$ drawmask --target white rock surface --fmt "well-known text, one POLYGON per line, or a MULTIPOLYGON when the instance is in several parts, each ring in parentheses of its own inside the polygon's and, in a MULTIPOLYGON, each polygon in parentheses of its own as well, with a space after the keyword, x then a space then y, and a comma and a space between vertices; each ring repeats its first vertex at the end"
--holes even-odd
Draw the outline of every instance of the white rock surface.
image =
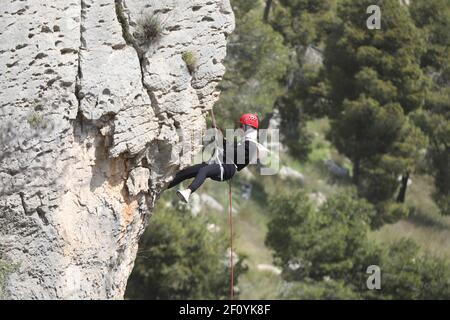
POLYGON ((409 6, 410 4, 410 0, 399 0, 400 4, 405 6, 409 6))
POLYGON ((209 232, 214 233, 218 233, 220 231, 220 227, 213 223, 208 223, 206 227, 209 232))
POLYGON ((322 65, 323 63, 323 53, 318 49, 312 46, 307 46, 302 59, 304 64, 317 65, 322 65))
POLYGON ((210 209, 215 211, 222 212, 224 211, 224 207, 214 198, 211 196, 207 194, 204 193, 200 195, 202 206, 204 206, 210 209))
POLYGON ((13 299, 121 299, 136 256, 138 241, 145 228, 157 197, 178 168, 186 165, 201 146, 195 143, 188 151, 180 147, 178 129, 188 134, 205 129, 205 115, 219 97, 217 86, 225 71, 222 62, 226 54, 226 38, 234 29, 234 17, 228 0, 78 0, 28 1, 4 0, 0 9, 0 239, 2 258, 18 265, 17 270, 7 277, 6 297, 13 299), (160 40, 145 48, 139 47, 131 36, 142 12, 155 14, 164 22, 165 28, 160 40), (198 57, 198 69, 191 75, 181 57, 185 51, 193 51, 198 57), (144 183, 149 175, 149 184, 144 183))
POLYGON ((304 179, 304 175, 296 170, 286 166, 282 166, 278 174, 279 174, 281 179, 290 179, 303 183, 305 178, 304 179))
POLYGON ((278 109, 273 109, 271 118, 270 118, 268 126, 268 129, 276 130, 277 128, 279 131, 281 124, 281 117, 280 113, 278 109))
POLYGON ((318 207, 325 203, 327 200, 326 196, 320 192, 313 192, 308 195, 308 196, 311 201, 315 203, 318 207))
POLYGON ((232 261, 232 265, 235 266, 239 261, 239 255, 234 251, 235 250, 231 251, 231 248, 227 248, 223 262, 224 262, 225 266, 226 264, 229 268, 231 265, 231 259, 232 261), (232 260, 231 258, 232 256, 232 260))
POLYGON ((148 182, 150 173, 149 169, 141 167, 138 167, 131 170, 128 177, 127 182, 128 191, 131 196, 136 196, 141 192, 148 192, 148 182))
POLYGON ((272 273, 276 275, 280 275, 282 272, 283 271, 279 268, 269 264, 258 264, 257 266, 257 270, 262 271, 266 271, 272 273))
POLYGON ((329 160, 325 160, 324 163, 327 168, 332 175, 337 177, 340 178, 348 178, 349 176, 349 171, 345 168, 344 168, 339 165, 334 161, 331 159, 327 159, 329 160))
POLYGON ((191 194, 189 202, 189 208, 191 212, 192 216, 196 216, 201 212, 202 208, 201 200, 199 195, 195 193, 191 194))

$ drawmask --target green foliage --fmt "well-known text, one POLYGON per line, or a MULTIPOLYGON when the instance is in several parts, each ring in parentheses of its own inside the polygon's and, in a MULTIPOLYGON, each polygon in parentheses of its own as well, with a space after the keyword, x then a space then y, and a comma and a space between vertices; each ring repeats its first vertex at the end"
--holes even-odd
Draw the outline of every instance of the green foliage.
POLYGON ((188 51, 187 51, 182 54, 182 58, 183 60, 186 64, 190 73, 192 73, 197 69, 198 65, 197 57, 194 52, 188 51))
POLYGON ((305 160, 310 152, 312 137, 306 128, 307 121, 312 116, 319 116, 324 114, 324 110, 328 107, 326 99, 327 89, 321 80, 323 76, 323 69, 317 66, 305 64, 298 67, 294 64, 297 68, 293 73, 293 77, 290 88, 287 93, 277 100, 276 107, 280 110, 281 120, 280 132, 282 135, 283 143, 288 146, 291 155, 301 160, 305 160))
POLYGON ((421 55, 424 51, 424 43, 405 7, 400 5, 397 0, 388 0, 380 4, 383 15, 382 29, 368 32, 365 21, 366 16, 361 14, 368 5, 372 4, 370 0, 361 0, 351 1, 345 0, 339 3, 338 12, 339 22, 327 39, 327 46, 325 52, 325 63, 332 89, 331 97, 338 111, 342 110, 342 103, 345 99, 352 100, 357 99, 363 94, 378 101, 382 105, 396 102, 400 104, 405 113, 415 110, 423 104, 425 81, 419 64, 421 55))
POLYGON ((227 56, 225 62, 227 71, 220 85, 222 93, 215 109, 218 122, 223 126, 233 128, 236 120, 245 112, 257 113, 262 120, 264 114, 271 111, 275 101, 284 91, 279 82, 283 77, 288 67, 288 48, 283 45, 283 38, 268 25, 262 21, 262 8, 260 4, 257 8, 244 13, 237 14, 236 31, 229 37, 227 56))
POLYGON ((162 21, 155 15, 147 12, 142 15, 137 21, 136 29, 133 33, 134 38, 138 41, 140 45, 149 45, 153 43, 161 37, 164 30, 164 26, 162 21))
MULTIPOLYGON (((363 200, 359 200, 352 194, 341 194, 328 199, 324 205, 315 210, 303 193, 295 192, 289 195, 285 194, 271 198, 272 218, 270 222, 266 242, 275 252, 278 263, 283 269, 282 277, 288 281, 280 297, 286 299, 447 299, 450 295, 450 264, 448 260, 420 253, 418 246, 412 240, 402 240, 383 247, 368 240, 369 220, 376 217, 374 208, 363 200), (366 270, 369 265, 378 265, 381 271, 381 290, 368 290, 366 284, 368 276, 366 270)), ((391 211, 400 210, 399 205, 391 211)))
POLYGON ((250 12, 251 10, 261 8, 261 4, 259 0, 231 0, 231 5, 232 3, 233 10, 238 21, 243 18, 246 14, 250 12))
POLYGON ((435 69, 444 71, 448 75, 449 70, 450 50, 450 35, 448 31, 450 28, 450 4, 448 0, 417 0, 412 2, 409 8, 417 27, 419 27, 424 34, 427 44, 427 48, 425 53, 422 58, 422 67, 431 67, 435 69))
POLYGON ((327 280, 312 282, 313 281, 303 282, 290 282, 282 293, 280 298, 286 300, 350 300, 360 299, 359 295, 341 281, 336 281, 329 279, 331 280, 327 280))
MULTIPOLYGON (((329 98, 333 108, 329 109, 329 116, 333 119, 329 136, 338 151, 350 158, 353 164, 353 178, 359 189, 359 193, 375 204, 392 201, 399 187, 398 176, 408 176, 415 171, 422 155, 422 149, 426 148, 427 140, 420 130, 408 119, 409 113, 423 107, 428 83, 421 69, 420 60, 425 50, 425 43, 421 33, 416 27, 405 6, 400 5, 397 0, 387 0, 380 4, 383 14, 381 30, 368 31, 366 25, 366 16, 361 14, 372 3, 368 0, 344 1, 338 3, 337 14, 338 20, 333 31, 327 36, 325 55, 326 81, 329 86, 329 98)), ((401 217, 398 210, 386 212, 379 210, 379 214, 389 216, 388 220, 379 216, 378 221, 393 221, 392 217, 401 217)), ((406 191, 407 184, 400 186, 406 191)), ((398 199, 403 200, 399 193, 398 199)))
MULTIPOLYGON (((340 117, 332 121, 332 129, 329 134, 329 138, 340 152, 346 155, 352 160, 354 167, 354 181, 358 184, 360 194, 375 204, 391 200, 398 187, 398 177, 404 173, 414 171, 422 156, 422 151, 426 146, 427 140, 423 133, 405 116, 399 103, 390 103, 381 107, 379 102, 371 98, 361 97, 354 101, 344 100, 343 107, 345 111, 340 117)), ((379 210, 378 222, 385 221, 395 222, 392 217, 404 217, 404 215, 393 214, 389 211, 379 210)))
POLYGON ((290 154, 300 160, 306 160, 311 151, 312 135, 307 131, 306 122, 302 117, 304 115, 301 107, 293 103, 298 101, 293 101, 289 92, 288 94, 277 101, 277 106, 279 110, 281 118, 280 129, 281 136, 282 141, 289 149, 290 154))
MULTIPOLYGON (((337 149, 353 160, 355 181, 358 185, 360 194, 375 204, 390 201, 397 189, 398 177, 406 172, 413 173, 423 157, 423 151, 427 144, 427 140, 423 133, 405 117, 402 110, 398 104, 390 104, 381 109, 375 100, 362 98, 357 101, 344 103, 346 111, 344 115, 334 122, 330 137, 337 149)), ((393 217, 404 217, 404 215, 391 214, 389 211, 379 210, 378 221, 394 222, 393 217)))
POLYGON ((307 196, 298 191, 291 194, 285 194, 274 197, 271 201, 272 219, 269 223, 269 229, 266 240, 266 244, 273 249, 280 265, 283 269, 283 276, 290 281, 299 281, 309 278, 319 281, 326 277, 333 279, 344 279, 352 277, 363 269, 364 263, 371 253, 367 239, 367 232, 369 228, 370 219, 374 216, 374 208, 364 200, 359 200, 352 194, 341 194, 328 199, 326 203, 316 211, 309 201, 307 196))
POLYGON ((438 192, 434 194, 434 199, 436 203, 440 209, 442 214, 446 215, 450 215, 450 192, 447 191, 446 193, 442 192, 438 192))
MULTIPOLYGON (((187 212, 166 209, 157 211, 152 218, 140 244, 138 255, 135 266, 128 283, 127 296, 132 299, 226 299, 229 294, 229 276, 230 272, 226 256, 228 240, 222 235, 218 236, 207 231, 205 222, 200 218, 193 217, 187 212)), ((244 269, 242 258, 235 267, 235 284, 244 269)))
POLYGON ((446 0, 416 0, 410 6, 411 15, 426 39, 426 51, 422 58, 421 63, 429 78, 432 85, 425 102, 425 110, 414 115, 414 120, 428 137, 430 142, 427 154, 428 162, 428 172, 434 176, 436 188, 434 198, 443 214, 450 215, 450 186, 448 182, 450 178, 450 146, 448 142, 450 133, 450 35, 448 31, 450 27, 450 2, 446 0))
POLYGON ((321 65, 310 65, 305 59, 308 50, 312 49, 311 45, 315 45, 315 50, 319 50, 318 48, 333 19, 333 1, 325 0, 316 1, 302 0, 282 0, 274 3, 272 17, 269 22, 283 37, 286 45, 291 48, 291 58, 289 71, 285 76, 284 81, 288 90, 281 98, 277 100, 276 106, 280 111, 282 121, 281 126, 281 132, 284 144, 288 147, 291 154, 298 159, 306 160, 311 150, 311 136, 306 129, 306 121, 312 116, 322 116, 325 109, 329 107, 327 101, 328 89, 326 84, 323 80, 324 74, 321 65))
MULTIPOLYGON (((410 211, 408 207, 404 203, 400 203, 391 201, 385 201, 383 202, 379 202, 376 206, 377 214, 372 221, 372 225, 373 229, 381 227, 384 223, 394 223, 400 220, 408 217, 410 211)), ((383 194, 383 187, 388 187, 394 183, 392 181, 386 183, 380 182, 378 179, 379 187, 378 189, 368 191, 373 195, 376 195, 376 192, 383 194)), ((377 183, 374 183, 370 186, 375 187, 377 183)), ((387 177, 384 175, 380 175, 384 178, 387 177)))
POLYGON ((446 261, 436 257, 425 255, 420 255, 418 246, 412 240, 401 240, 391 245, 387 250, 380 265, 382 272, 382 290, 378 293, 372 293, 379 298, 386 299, 450 299, 450 264, 446 261))
POLYGON ((355 163, 368 161, 378 154, 386 153, 388 149, 398 138, 401 128, 406 120, 402 110, 399 104, 390 104, 381 108, 379 102, 373 99, 363 96, 354 101, 344 100, 343 105, 344 113, 337 119, 333 120, 331 124, 332 128, 329 138, 340 152, 348 156, 355 163))
POLYGON ((331 9, 333 5, 333 1, 329 0, 279 0, 274 6, 273 13, 273 17, 270 21, 276 31, 280 32, 288 43, 294 47, 299 45, 306 46, 312 44, 318 44, 323 36, 331 25, 332 19, 332 14, 331 9))
MULTIPOLYGON (((442 112, 435 112, 436 109, 430 107, 430 110, 424 110, 416 113, 412 116, 415 122, 428 137, 430 142, 427 154, 428 166, 428 171, 433 175, 435 180, 436 190, 434 197, 443 214, 450 215, 450 185, 448 182, 450 179, 450 146, 448 137, 450 137, 450 119, 449 115, 442 112)), ((447 100, 447 103, 450 111, 450 100, 447 100)))

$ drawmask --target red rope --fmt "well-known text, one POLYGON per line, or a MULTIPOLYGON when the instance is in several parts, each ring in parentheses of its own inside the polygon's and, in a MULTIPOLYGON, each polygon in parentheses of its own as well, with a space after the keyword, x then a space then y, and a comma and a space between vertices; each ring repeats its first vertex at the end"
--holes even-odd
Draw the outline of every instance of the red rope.
POLYGON ((230 268, 231 272, 230 279, 230 299, 234 301, 234 274, 233 253, 233 231, 232 210, 232 196, 231 179, 229 182, 229 214, 230 234, 230 268))

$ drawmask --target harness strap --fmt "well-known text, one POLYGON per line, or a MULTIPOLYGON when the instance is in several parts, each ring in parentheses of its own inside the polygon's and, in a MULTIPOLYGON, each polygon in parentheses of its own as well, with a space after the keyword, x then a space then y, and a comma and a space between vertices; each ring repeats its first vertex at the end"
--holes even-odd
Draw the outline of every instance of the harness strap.
MULTIPOLYGON (((218 142, 217 144, 218 139, 217 135, 217 131, 216 130, 215 145, 216 143, 214 155, 210 161, 207 163, 214 163, 219 165, 220 167, 220 180, 223 181, 224 181, 224 167, 221 158, 224 152, 223 148, 219 146, 218 142)), ((237 168, 236 164, 233 163, 233 164, 235 166, 236 170, 237 168)))

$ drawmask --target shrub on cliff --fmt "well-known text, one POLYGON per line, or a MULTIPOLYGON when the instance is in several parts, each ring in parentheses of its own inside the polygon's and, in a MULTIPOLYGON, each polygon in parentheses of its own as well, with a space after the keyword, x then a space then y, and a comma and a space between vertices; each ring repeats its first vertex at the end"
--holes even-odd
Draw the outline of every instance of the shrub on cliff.
POLYGON ((144 13, 138 20, 136 29, 133 35, 138 41, 142 45, 150 45, 155 41, 160 38, 163 32, 164 28, 163 22, 156 16, 150 13, 144 13))

